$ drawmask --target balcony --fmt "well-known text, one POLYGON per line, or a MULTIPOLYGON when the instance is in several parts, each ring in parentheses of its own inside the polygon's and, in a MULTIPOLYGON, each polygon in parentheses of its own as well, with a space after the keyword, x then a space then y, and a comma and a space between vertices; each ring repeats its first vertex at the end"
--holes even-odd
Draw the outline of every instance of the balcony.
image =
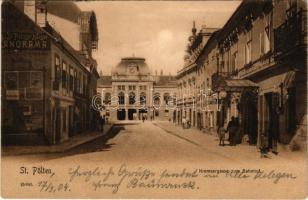
POLYGON ((274 54, 276 59, 291 52, 298 47, 305 45, 305 38, 307 33, 307 29, 306 25, 307 19, 306 13, 303 11, 296 12, 292 11, 294 12, 287 12, 288 14, 288 18, 284 23, 274 30, 274 54))
POLYGON ((212 90, 214 90, 214 91, 218 88, 219 84, 221 81, 222 80, 227 78, 231 76, 231 73, 229 72, 217 72, 213 74, 212 77, 212 90))

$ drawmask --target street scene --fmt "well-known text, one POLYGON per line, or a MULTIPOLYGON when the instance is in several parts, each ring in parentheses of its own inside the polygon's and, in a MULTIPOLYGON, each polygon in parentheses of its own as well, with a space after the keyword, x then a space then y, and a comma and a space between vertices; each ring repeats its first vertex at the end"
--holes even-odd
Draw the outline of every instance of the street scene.
POLYGON ((303 0, 228 1, 198 1, 176 2, 146 1, 135 2, 101 1, 5 0, 1 6, 2 15, 1 118, 1 193, 4 198, 214 198, 274 198, 305 198, 307 194, 307 5, 303 0))

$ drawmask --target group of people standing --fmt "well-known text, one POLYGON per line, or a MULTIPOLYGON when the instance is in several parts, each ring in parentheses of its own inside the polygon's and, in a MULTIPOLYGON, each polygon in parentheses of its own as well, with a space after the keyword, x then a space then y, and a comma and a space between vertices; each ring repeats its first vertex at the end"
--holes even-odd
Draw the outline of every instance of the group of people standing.
POLYGON ((224 126, 225 125, 221 125, 218 129, 219 141, 219 145, 225 146, 223 145, 225 145, 224 140, 225 142, 225 137, 226 133, 229 133, 228 141, 229 141, 230 146, 234 146, 237 144, 241 143, 240 130, 239 119, 232 116, 230 121, 229 121, 226 130, 224 126))

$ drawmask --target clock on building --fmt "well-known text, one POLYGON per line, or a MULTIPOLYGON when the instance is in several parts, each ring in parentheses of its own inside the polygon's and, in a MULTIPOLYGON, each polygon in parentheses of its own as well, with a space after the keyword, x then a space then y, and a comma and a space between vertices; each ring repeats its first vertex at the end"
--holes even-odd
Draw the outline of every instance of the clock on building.
POLYGON ((129 72, 133 74, 134 73, 137 71, 137 65, 132 63, 132 65, 131 63, 128 67, 129 72))

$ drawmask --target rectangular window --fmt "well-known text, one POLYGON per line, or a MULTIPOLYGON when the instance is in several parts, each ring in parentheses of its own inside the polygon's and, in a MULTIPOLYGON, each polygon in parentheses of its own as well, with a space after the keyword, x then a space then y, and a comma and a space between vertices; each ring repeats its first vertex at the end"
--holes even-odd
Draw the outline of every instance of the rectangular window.
POLYGON ((119 84, 118 89, 119 90, 121 90, 121 86, 119 84))
POLYGON ((231 72, 234 73, 236 71, 237 67, 237 52, 234 52, 232 56, 231 67, 231 72))
POLYGON ((81 81, 80 80, 81 76, 79 72, 77 72, 77 92, 80 93, 80 89, 81 85, 80 86, 81 81))
POLYGON ((143 90, 143 86, 139 86, 139 90, 143 90))
POLYGON ((122 86, 122 90, 125 90, 125 86, 123 84, 122 86))
POLYGON ((83 76, 84 85, 83 88, 83 93, 86 94, 87 94, 87 77, 85 76, 83 76))
POLYGON ((63 124, 62 129, 63 132, 66 132, 67 128, 66 120, 67 122, 66 117, 66 109, 63 109, 62 112, 62 120, 63 124))
POLYGON ((80 78, 80 92, 79 90, 80 94, 83 94, 83 85, 84 87, 83 82, 83 77, 81 73, 79 74, 80 78))
POLYGON ((74 70, 74 92, 78 91, 77 90, 77 72, 78 71, 74 70))
POLYGON ((69 78, 70 76, 69 84, 70 82, 70 87, 69 87, 72 92, 74 88, 74 71, 71 65, 70 67, 70 74, 69 78))
POLYGON ((259 39, 260 37, 259 41, 260 39, 260 55, 263 55, 264 53, 264 34, 263 30, 260 34, 259 39))
POLYGON ((144 86, 144 90, 148 89, 147 88, 147 86, 144 86))
POLYGON ((270 34, 271 30, 270 32, 271 28, 270 29, 271 25, 271 15, 269 14, 266 18, 266 23, 264 33, 264 53, 266 53, 270 51, 270 38, 271 40, 270 34))
POLYGON ((56 80, 60 79, 60 57, 59 56, 55 54, 55 60, 54 75, 54 79, 56 80))
POLYGON ((66 89, 67 87, 67 66, 65 62, 63 60, 62 65, 62 88, 66 89))
POLYGON ((252 45, 252 31, 250 30, 246 35, 246 39, 247 43, 246 41, 245 52, 245 63, 247 64, 251 62, 252 45))

